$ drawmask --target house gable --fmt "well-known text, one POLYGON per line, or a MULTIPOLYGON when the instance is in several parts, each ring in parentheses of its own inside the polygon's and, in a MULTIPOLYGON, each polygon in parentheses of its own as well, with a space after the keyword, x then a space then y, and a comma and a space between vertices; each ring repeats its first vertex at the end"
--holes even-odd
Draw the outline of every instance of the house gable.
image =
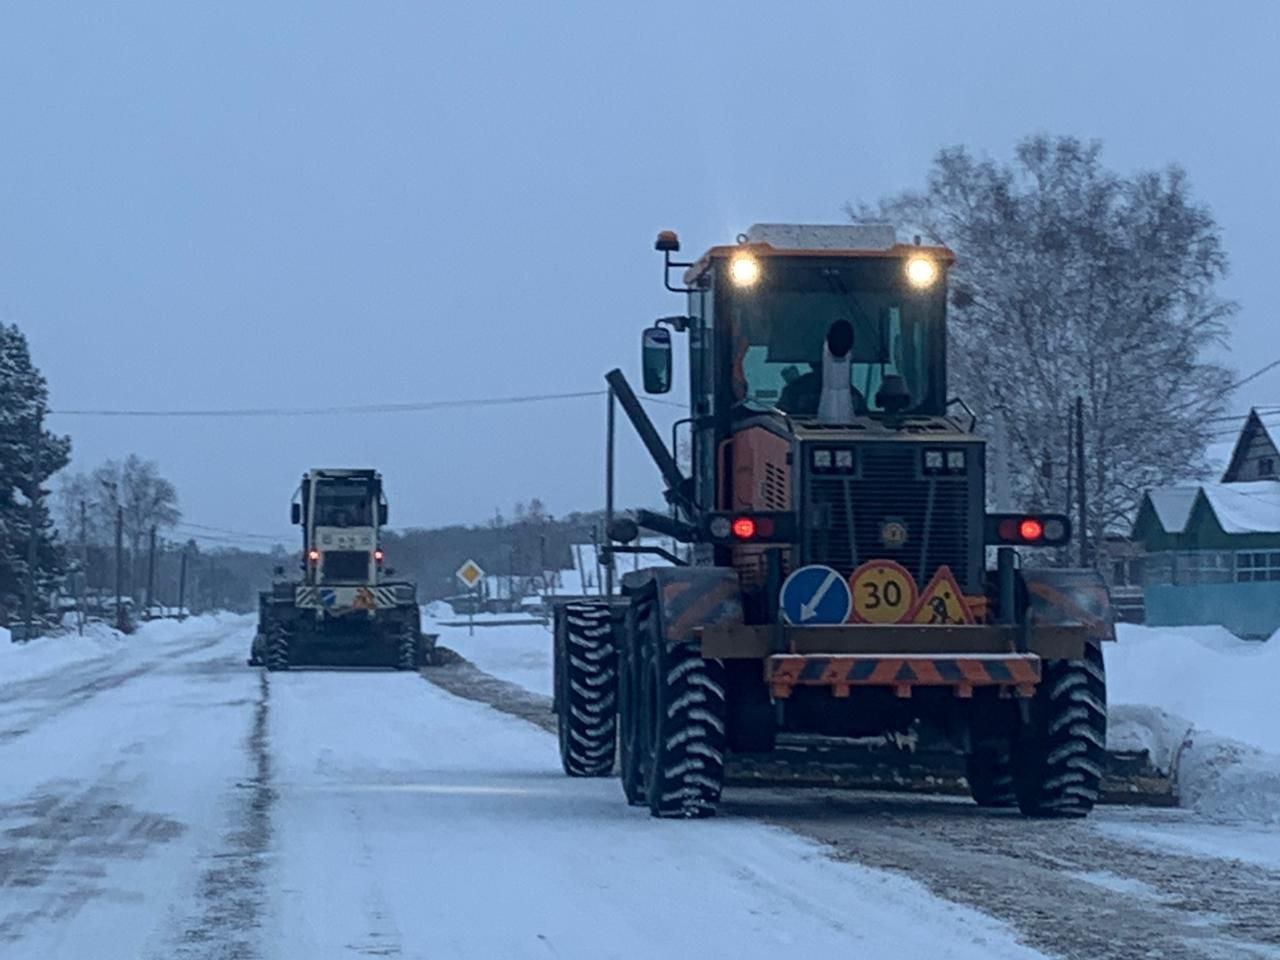
POLYGON ((1280 478, 1280 452, 1256 410, 1252 409, 1247 417, 1236 444, 1222 482, 1227 483, 1274 479, 1280 478))

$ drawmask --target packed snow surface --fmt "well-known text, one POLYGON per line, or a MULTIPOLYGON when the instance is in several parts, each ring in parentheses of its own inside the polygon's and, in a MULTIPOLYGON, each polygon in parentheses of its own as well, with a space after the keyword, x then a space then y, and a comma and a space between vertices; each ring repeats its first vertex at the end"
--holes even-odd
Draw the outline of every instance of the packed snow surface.
MULTIPOLYGON (((1037 958, 1003 923, 938 897, 899 874, 830 858, 827 847, 755 819, 728 816, 709 822, 661 822, 624 803, 614 779, 567 779, 560 770, 555 738, 527 723, 447 693, 412 672, 309 670, 270 674, 245 666, 253 619, 219 618, 147 626, 133 636, 92 647, 65 638, 26 648, 26 678, 0 684, 0 955, 10 960, 50 960, 239 957, 249 960, 309 960, 342 956, 589 958, 675 956, 740 958, 812 951, 864 957, 1037 958)), ((525 629, 542 646, 546 630, 525 629)))

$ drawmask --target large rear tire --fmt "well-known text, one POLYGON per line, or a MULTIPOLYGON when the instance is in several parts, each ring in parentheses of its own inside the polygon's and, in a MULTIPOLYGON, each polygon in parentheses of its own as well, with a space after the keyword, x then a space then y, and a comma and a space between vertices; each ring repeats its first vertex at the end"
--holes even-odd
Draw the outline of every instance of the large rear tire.
POLYGON ((617 746, 617 654, 614 643, 610 607, 607 602, 580 601, 564 605, 556 616, 554 670, 555 696, 562 767, 570 777, 602 777, 612 774, 617 746))
POLYGON ((1067 818, 1087 816, 1099 797, 1106 746, 1106 699, 1105 668, 1100 644, 1088 643, 1084 659, 1045 661, 1041 682, 1031 703, 1029 721, 1013 749, 1013 782, 1019 808, 1026 816, 1067 818))
POLYGON ((977 743, 966 759, 966 777, 972 798, 981 808, 1010 808, 1017 805, 1017 798, 1014 789, 1010 748, 1007 741, 977 743))
POLYGON ((413 671, 418 669, 422 661, 420 624, 411 619, 402 625, 398 639, 397 650, 396 669, 403 671, 413 671))
POLYGON ((290 669, 291 641, 291 632, 284 622, 277 620, 271 623, 267 632, 265 661, 268 670, 273 672, 282 671, 290 669))
POLYGON ((692 639, 669 643, 658 628, 657 617, 652 615, 643 631, 637 623, 637 638, 641 643, 639 706, 634 719, 637 732, 639 767, 645 781, 645 797, 653 817, 698 818, 715 815, 720 800, 724 778, 724 755, 726 748, 725 670, 722 661, 703 658, 699 641, 692 639))

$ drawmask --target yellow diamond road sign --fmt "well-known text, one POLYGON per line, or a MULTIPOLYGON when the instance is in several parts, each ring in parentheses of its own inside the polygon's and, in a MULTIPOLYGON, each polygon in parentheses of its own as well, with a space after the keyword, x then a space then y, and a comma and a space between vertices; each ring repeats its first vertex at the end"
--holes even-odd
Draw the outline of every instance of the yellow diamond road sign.
POLYGON ((483 570, 474 560, 468 560, 455 572, 457 577, 468 589, 473 589, 485 575, 483 570))

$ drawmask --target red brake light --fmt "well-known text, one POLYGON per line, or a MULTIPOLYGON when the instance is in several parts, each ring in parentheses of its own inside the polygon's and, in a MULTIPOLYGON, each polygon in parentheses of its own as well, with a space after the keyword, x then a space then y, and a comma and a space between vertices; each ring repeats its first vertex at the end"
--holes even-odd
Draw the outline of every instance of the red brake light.
POLYGON ((1042 523, 1038 520, 1034 518, 1026 518, 1021 521, 1018 531, 1021 538, 1025 541, 1035 541, 1041 539, 1044 533, 1042 523))
POLYGON ((756 534, 756 521, 749 517, 739 517, 732 522, 732 533, 737 539, 744 540, 752 539, 756 534))
POLYGON ((375 561, 379 564, 383 562, 384 557, 384 553, 381 548, 374 550, 374 555, 375 561))
POLYGON ((314 564, 318 562, 320 558, 320 552, 314 548, 308 551, 307 558, 310 563, 314 564))
POLYGON ((1000 522, 998 529, 998 535, 1000 540, 1005 542, 1014 541, 1020 537, 1019 525, 1014 519, 1005 519, 1000 522))

